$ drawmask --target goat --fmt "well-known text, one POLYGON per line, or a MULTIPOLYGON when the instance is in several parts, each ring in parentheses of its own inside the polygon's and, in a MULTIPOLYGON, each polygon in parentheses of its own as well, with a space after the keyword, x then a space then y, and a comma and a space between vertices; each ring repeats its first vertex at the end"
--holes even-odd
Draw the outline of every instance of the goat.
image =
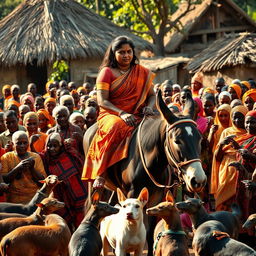
POLYGON ((7 234, 11 232, 13 230, 17 228, 22 226, 35 225, 44 225, 44 223, 45 215, 49 215, 55 211, 64 207, 64 203, 60 202, 56 199, 52 198, 44 198, 42 202, 37 204, 38 208, 36 210, 33 214, 29 216, 24 218, 22 217, 16 217, 10 218, 3 220, 0 221, 0 240, 7 234))
POLYGON ((120 210, 104 202, 99 202, 99 193, 95 192, 92 196, 92 205, 90 209, 77 229, 73 234, 70 241, 69 246, 69 256, 99 256, 102 249, 102 242, 101 237, 99 231, 99 226, 102 219, 107 216, 117 213, 120 210))
POLYGON ((186 233, 182 230, 180 217, 177 207, 176 209, 174 198, 169 190, 166 195, 166 201, 162 202, 155 206, 147 209, 146 212, 147 215, 156 216, 162 218, 158 223, 155 228, 154 235, 154 256, 171 256, 175 255, 184 256, 189 256, 188 245, 186 235, 186 233))
POLYGON ((4 202, 0 203, 0 214, 1 212, 8 213, 17 213, 22 214, 28 216, 32 214, 36 209, 37 208, 36 204, 41 202, 43 199, 48 197, 55 186, 60 183, 57 176, 55 175, 50 175, 44 179, 39 182, 44 184, 43 185, 36 193, 29 203, 25 204, 19 204, 4 202))
POLYGON ((45 226, 32 225, 20 227, 14 230, 5 236, 3 238, 0 245, 0 249, 2 256, 33 256, 37 255, 64 256, 68 256, 68 245, 71 237, 71 233, 68 226, 63 218, 56 214, 51 214, 45 217, 45 226))

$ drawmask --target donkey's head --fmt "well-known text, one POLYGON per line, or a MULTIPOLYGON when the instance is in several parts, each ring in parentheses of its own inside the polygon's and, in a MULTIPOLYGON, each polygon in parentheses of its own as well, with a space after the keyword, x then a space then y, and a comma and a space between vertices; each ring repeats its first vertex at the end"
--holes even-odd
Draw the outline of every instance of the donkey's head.
POLYGON ((191 94, 187 93, 187 98, 184 110, 183 111, 183 116, 177 116, 172 113, 166 105, 163 100, 160 92, 158 92, 157 97, 157 104, 160 111, 164 118, 167 123, 166 128, 165 147, 165 151, 169 164, 175 168, 178 172, 179 177, 183 179, 189 192, 197 192, 202 190, 206 183, 207 178, 201 164, 200 158, 201 146, 201 141, 202 137, 200 133, 197 128, 196 123, 192 120, 194 113, 194 102, 192 98, 191 94))

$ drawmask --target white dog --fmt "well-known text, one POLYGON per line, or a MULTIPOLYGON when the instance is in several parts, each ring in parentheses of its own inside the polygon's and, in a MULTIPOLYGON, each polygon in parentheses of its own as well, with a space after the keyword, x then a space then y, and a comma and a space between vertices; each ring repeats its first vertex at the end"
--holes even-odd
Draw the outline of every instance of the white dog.
POLYGON ((118 200, 121 206, 119 212, 110 216, 106 217, 101 223, 100 233, 101 233, 103 244, 103 256, 106 256, 109 250, 109 245, 115 249, 115 256, 124 256, 130 252, 135 252, 134 256, 142 256, 145 243, 146 239, 146 230, 145 226, 143 222, 143 208, 146 204, 148 200, 149 194, 147 188, 143 188, 139 194, 138 198, 129 198, 127 199, 120 189, 117 189, 118 200))

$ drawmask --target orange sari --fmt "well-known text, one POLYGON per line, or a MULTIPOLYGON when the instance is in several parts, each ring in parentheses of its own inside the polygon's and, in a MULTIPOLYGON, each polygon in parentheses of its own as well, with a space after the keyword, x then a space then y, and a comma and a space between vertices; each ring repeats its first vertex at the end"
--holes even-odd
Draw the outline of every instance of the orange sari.
MULTIPOLYGON (((123 120, 112 111, 101 108, 97 122, 98 124, 98 129, 89 148, 88 153, 86 157, 82 175, 82 180, 90 179, 94 179, 105 171, 109 167, 121 160, 127 157, 130 137, 135 127, 128 126, 123 120)), ((137 115, 140 113, 146 102, 148 93, 153 85, 152 83, 154 76, 149 70, 139 65, 135 65, 128 74, 125 74, 117 78, 109 84, 97 78, 97 89, 109 90, 109 101, 118 108, 128 113, 134 114, 139 122, 141 118, 137 115)), ((105 68, 100 72, 111 72, 109 68, 105 68)))
MULTIPOLYGON (((230 210, 231 200, 235 195, 236 193, 238 178, 238 172, 235 167, 229 166, 230 163, 237 160, 237 151, 230 145, 225 145, 222 149, 224 153, 223 159, 219 162, 216 158, 216 154, 220 146, 220 142, 226 137, 232 135, 236 135, 238 139, 245 134, 246 134, 246 130, 241 128, 237 128, 232 121, 232 126, 225 129, 222 133, 220 137, 219 142, 216 147, 213 158, 212 166, 211 181, 211 189, 210 193, 214 194, 215 200, 216 210, 230 210)), ((230 115, 232 117, 233 112, 238 112, 244 115, 248 112, 247 107, 240 105, 233 108, 230 115)))

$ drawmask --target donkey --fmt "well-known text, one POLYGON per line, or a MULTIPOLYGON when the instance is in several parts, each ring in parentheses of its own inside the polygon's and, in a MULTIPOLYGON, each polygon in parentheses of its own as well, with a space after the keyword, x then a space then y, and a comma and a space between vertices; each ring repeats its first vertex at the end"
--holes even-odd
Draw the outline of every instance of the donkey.
MULTIPOLYGON (((185 182, 187 190, 191 192, 198 192, 202 190, 206 183, 207 179, 201 164, 200 158, 201 146, 201 135, 197 128, 196 123, 192 120, 194 113, 194 103, 191 94, 187 93, 187 98, 184 110, 183 115, 177 116, 170 111, 162 99, 160 90, 157 95, 157 106, 161 115, 150 118, 144 118, 137 129, 132 135, 130 143, 127 157, 106 170, 107 174, 105 187, 115 191, 118 186, 126 196, 130 198, 132 197, 136 198, 143 187, 147 187, 149 191, 149 199, 147 207, 151 207, 159 203, 163 197, 165 192, 163 188, 167 186, 169 175, 167 169, 168 165, 172 167, 181 182, 185 182)), ((147 239, 149 246, 148 255, 152 255, 153 241, 153 233, 156 222, 156 217, 150 217, 147 235, 147 239)), ((86 153, 91 140, 96 132, 97 126, 91 126, 84 135, 84 147, 86 153)))

